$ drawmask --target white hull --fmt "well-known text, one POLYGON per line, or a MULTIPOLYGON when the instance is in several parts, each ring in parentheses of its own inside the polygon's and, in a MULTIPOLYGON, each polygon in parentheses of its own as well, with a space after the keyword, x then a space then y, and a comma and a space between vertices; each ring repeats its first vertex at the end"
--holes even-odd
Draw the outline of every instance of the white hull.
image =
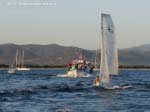
POLYGON ((12 74, 16 73, 16 69, 14 68, 10 68, 8 71, 9 74, 12 74))
POLYGON ((66 77, 70 77, 74 78, 81 77, 90 77, 91 75, 83 71, 73 70, 69 71, 68 71, 66 75, 66 77))
POLYGON ((22 70, 26 71, 24 70, 28 71, 26 70, 32 70, 29 68, 15 68, 19 71, 24 71, 22 70))

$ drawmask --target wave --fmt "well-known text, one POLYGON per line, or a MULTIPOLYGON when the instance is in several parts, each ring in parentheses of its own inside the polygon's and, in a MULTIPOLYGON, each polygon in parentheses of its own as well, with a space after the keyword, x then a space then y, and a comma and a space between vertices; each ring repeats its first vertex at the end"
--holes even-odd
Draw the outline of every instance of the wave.
POLYGON ((23 95, 27 95, 36 94, 44 92, 53 92, 51 93, 56 92, 77 92, 86 91, 90 91, 91 88, 88 86, 81 83, 78 83, 70 85, 65 83, 61 83, 59 84, 55 83, 51 83, 49 86, 49 84, 45 85, 38 85, 27 88, 20 88, 14 89, 4 90, 0 90, 0 96, 10 96, 8 97, 12 96, 23 95))
POLYGON ((53 86, 50 90, 53 92, 77 92, 86 91, 91 88, 86 88, 82 86, 82 84, 73 85, 61 84, 62 85, 57 85, 53 86))
POLYGON ((0 96, 8 96, 19 95, 32 94, 35 92, 30 88, 28 89, 21 89, 7 90, 1 90, 0 92, 0 96))
POLYGON ((150 83, 148 82, 139 82, 137 83, 131 83, 131 85, 138 86, 150 86, 150 83))
POLYGON ((150 89, 150 83, 148 82, 141 82, 137 83, 131 83, 131 85, 135 88, 143 88, 150 89))

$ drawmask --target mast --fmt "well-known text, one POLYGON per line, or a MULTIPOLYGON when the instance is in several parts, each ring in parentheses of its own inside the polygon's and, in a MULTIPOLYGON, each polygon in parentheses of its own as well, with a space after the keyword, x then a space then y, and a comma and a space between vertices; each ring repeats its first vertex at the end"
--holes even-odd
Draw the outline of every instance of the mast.
POLYGON ((20 58, 20 53, 18 53, 18 68, 20 68, 20 60, 21 56, 20 58))
POLYGON ((94 58, 93 54, 91 58, 91 63, 94 63, 93 56, 94 58))
POLYGON ((16 51, 16 69, 18 66, 18 48, 16 51))
POLYGON ((97 52, 98 52, 96 48, 96 50, 95 61, 95 68, 97 68, 97 52))
POLYGON ((22 69, 24 65, 24 51, 23 49, 22 56, 22 69))

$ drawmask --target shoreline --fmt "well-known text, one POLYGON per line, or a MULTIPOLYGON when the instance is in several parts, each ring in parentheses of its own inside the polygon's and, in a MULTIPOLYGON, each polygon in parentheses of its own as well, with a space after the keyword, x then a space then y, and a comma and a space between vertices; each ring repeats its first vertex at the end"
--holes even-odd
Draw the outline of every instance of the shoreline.
MULTIPOLYGON (((66 66, 64 65, 24 65, 24 67, 34 69, 66 69, 66 66)), ((125 65, 120 65, 119 68, 120 70, 124 69, 131 70, 139 70, 137 69, 141 70, 141 69, 145 70, 149 70, 150 68, 150 66, 136 65, 131 66, 125 65)), ((9 65, 1 64, 0 67, 0 69, 8 69, 9 67, 9 65)))

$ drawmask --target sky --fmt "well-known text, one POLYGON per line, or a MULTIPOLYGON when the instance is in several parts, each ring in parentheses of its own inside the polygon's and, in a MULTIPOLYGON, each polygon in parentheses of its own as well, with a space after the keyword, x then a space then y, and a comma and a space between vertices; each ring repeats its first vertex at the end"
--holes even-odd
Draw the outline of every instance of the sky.
POLYGON ((146 44, 150 44, 150 12, 149 14, 150 8, 150 0, 0 0, 0 44, 8 43, 23 44, 43 44, 41 45, 50 44, 59 44, 65 46, 76 46, 87 49, 95 49, 100 46, 100 40, 101 36, 100 27, 100 13, 104 13, 111 14, 115 27, 116 36, 117 40, 117 44, 118 48, 126 48, 146 44), (39 5, 34 4, 39 2, 39 5))

